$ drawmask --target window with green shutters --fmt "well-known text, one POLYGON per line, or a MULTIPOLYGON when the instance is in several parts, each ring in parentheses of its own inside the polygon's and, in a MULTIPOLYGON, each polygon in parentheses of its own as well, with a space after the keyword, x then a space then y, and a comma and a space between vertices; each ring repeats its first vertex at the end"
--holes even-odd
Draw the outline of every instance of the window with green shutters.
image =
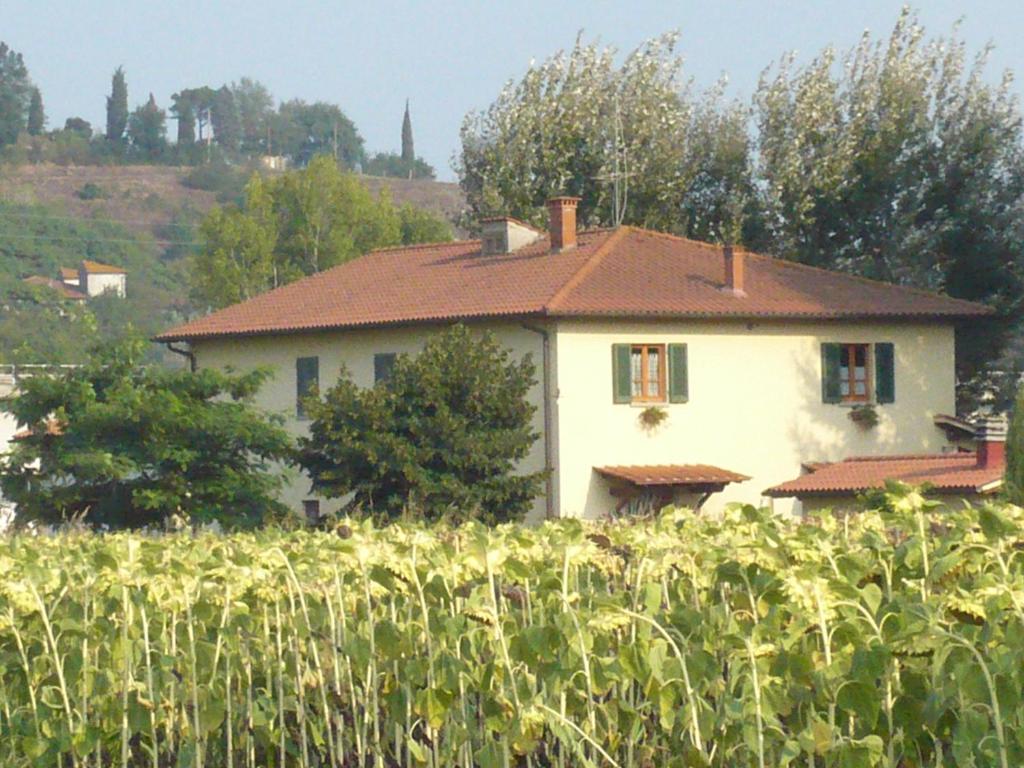
POLYGON ((319 373, 319 360, 316 356, 296 358, 296 412, 297 418, 303 420, 308 418, 303 401, 318 385, 319 373))
POLYGON ((884 404, 895 402, 895 364, 894 345, 888 342, 875 344, 830 342, 821 344, 822 386, 822 400, 826 403, 866 404, 873 402, 884 404))
POLYGON ((688 401, 687 345, 683 344, 616 344, 612 346, 613 392, 613 403, 683 403, 688 401))

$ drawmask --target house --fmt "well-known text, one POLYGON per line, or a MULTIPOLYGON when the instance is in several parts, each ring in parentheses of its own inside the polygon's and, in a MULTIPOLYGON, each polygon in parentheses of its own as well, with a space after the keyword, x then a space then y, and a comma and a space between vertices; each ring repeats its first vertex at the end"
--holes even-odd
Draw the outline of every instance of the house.
POLYGON ((893 480, 925 488, 927 495, 949 506, 959 506, 964 502, 977 503, 993 497, 1002 490, 1004 482, 1006 426, 1005 418, 993 417, 985 420, 975 431, 976 448, 971 451, 956 449, 945 453, 854 457, 835 462, 815 462, 805 464, 801 476, 767 489, 764 494, 773 499, 797 498, 805 512, 823 509, 839 510, 856 507, 859 497, 868 492, 884 488, 887 482, 893 480))
MULTIPOLYGON (((308 427, 296 401, 313 383, 329 388, 343 365, 360 385, 372 386, 395 354, 417 352, 429 335, 455 321, 488 330, 518 355, 532 354, 539 373, 531 394, 539 439, 521 466, 526 471, 550 468, 548 486, 533 506, 532 517, 596 516, 648 508, 664 499, 716 507, 735 501, 761 503, 763 490, 793 478, 807 460, 836 461, 851 455, 889 455, 940 451, 948 442, 932 417, 955 411, 954 331, 957 324, 985 317, 991 310, 977 304, 628 226, 577 232, 575 197, 550 200, 547 233, 506 217, 482 222, 482 239, 381 250, 172 329, 157 337, 201 367, 273 367, 277 376, 259 393, 258 404, 287 416, 289 429, 301 435, 308 427), (848 417, 870 405, 878 417, 871 428, 848 417)), ((284 498, 295 509, 316 507, 306 479, 295 477, 284 498)), ((798 500, 778 501, 777 508, 799 509, 798 500)))
POLYGON ((111 293, 123 298, 126 294, 126 271, 121 268, 88 260, 82 260, 79 265, 77 272, 77 282, 72 283, 64 279, 66 272, 71 273, 69 268, 61 268, 61 278, 69 285, 77 286, 80 291, 90 297, 94 297, 107 293, 111 293))

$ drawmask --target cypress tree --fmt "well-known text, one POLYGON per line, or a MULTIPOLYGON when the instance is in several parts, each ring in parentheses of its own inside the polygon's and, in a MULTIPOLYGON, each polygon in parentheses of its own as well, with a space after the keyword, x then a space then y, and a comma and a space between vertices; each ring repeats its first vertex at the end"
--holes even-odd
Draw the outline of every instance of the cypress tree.
POLYGON ((128 113, 127 87, 123 67, 118 67, 112 77, 111 95, 107 99, 107 124, 106 135, 109 140, 122 140, 127 126, 129 111, 128 113))
POLYGON ((31 94, 27 122, 27 130, 30 135, 36 136, 40 135, 43 131, 46 119, 40 90, 37 88, 33 88, 31 94))
POLYGON ((1009 501, 1018 505, 1024 504, 1024 389, 1020 389, 1017 395, 1015 404, 1009 422, 1006 440, 1006 462, 1004 480, 1004 493, 1009 501))
POLYGON ((412 129, 409 108, 409 102, 407 98, 402 126, 402 140, 401 159, 408 172, 410 178, 412 177, 415 160, 415 156, 412 129))

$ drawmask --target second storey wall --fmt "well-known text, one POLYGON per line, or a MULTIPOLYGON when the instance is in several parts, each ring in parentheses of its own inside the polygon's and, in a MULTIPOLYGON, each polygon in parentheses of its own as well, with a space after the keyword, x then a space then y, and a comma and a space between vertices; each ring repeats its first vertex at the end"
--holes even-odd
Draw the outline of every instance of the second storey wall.
MULTIPOLYGON (((731 486, 708 502, 712 509, 733 501, 761 504, 763 489, 799 475, 803 461, 840 459, 851 455, 941 451, 945 443, 941 432, 931 423, 934 413, 955 413, 954 336, 952 326, 931 324, 745 323, 603 323, 561 320, 556 329, 559 514, 597 518, 616 505, 604 482, 592 468, 606 465, 709 464, 751 476, 751 481, 731 486), (860 428, 848 418, 850 406, 822 403, 821 343, 893 343, 895 354, 895 402, 877 406, 881 422, 873 429, 860 428), (668 420, 653 430, 642 429, 638 417, 644 406, 613 403, 612 344, 687 344, 689 402, 664 405, 668 420)), ((793 511, 796 505, 786 500, 775 501, 776 510, 793 511)))

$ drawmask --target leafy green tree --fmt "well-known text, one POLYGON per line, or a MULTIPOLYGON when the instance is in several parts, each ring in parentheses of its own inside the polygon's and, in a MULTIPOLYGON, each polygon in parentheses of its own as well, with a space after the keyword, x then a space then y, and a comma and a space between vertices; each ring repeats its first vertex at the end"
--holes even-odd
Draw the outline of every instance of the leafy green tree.
POLYGON ((291 456, 291 440, 274 418, 255 410, 250 401, 267 376, 265 370, 235 376, 208 369, 195 373, 141 365, 145 342, 136 341, 94 350, 87 365, 56 374, 32 376, 21 381, 18 393, 3 405, 32 435, 15 442, 0 472, 0 489, 16 505, 18 520, 54 523, 79 518, 92 525, 122 528, 158 524, 179 513, 199 522, 217 520, 230 525, 250 525, 281 509, 274 497, 280 481, 270 466, 291 456))
POLYGON ((312 419, 309 437, 300 439, 300 463, 312 478, 314 491, 336 498, 352 494, 351 506, 377 518, 397 519, 407 512, 424 519, 474 519, 494 523, 520 518, 540 491, 543 473, 519 474, 516 469, 538 437, 531 425, 535 409, 526 396, 534 381, 535 368, 529 356, 517 361, 489 333, 477 334, 460 325, 430 338, 419 356, 399 355, 388 379, 372 388, 358 388, 346 372, 324 397, 310 402, 308 409, 312 419))
POLYGON ((125 134, 129 118, 127 86, 123 67, 118 67, 112 77, 111 95, 107 97, 106 108, 106 138, 111 141, 121 141, 125 134))
POLYGON ((128 136, 134 149, 149 159, 159 159, 164 153, 167 147, 166 134, 166 112, 158 106, 151 92, 148 102, 134 110, 129 119, 128 130, 128 136))
POLYGON ((934 290, 943 290, 956 297, 987 302, 999 310, 999 318, 961 333, 958 360, 960 380, 985 389, 993 384, 983 375, 986 361, 997 362, 1009 330, 1020 323, 1024 248, 1024 159, 1020 110, 1008 80, 992 86, 985 77, 985 52, 968 65, 964 44, 956 39, 928 39, 911 11, 904 11, 887 41, 876 41, 866 33, 858 46, 841 57, 829 48, 802 69, 787 58, 764 76, 755 99, 758 189, 762 190, 763 230, 749 245, 798 261, 934 290))
POLYGON ((452 229, 448 222, 432 213, 406 203, 399 208, 399 217, 402 243, 408 245, 420 243, 447 242, 453 239, 452 229))
POLYGON ((397 178, 434 179, 436 175, 435 169, 421 158, 414 158, 410 166, 399 154, 392 152, 380 152, 369 158, 363 166, 363 172, 368 175, 397 178))
POLYGON ((92 126, 89 122, 79 117, 71 117, 66 119, 63 131, 74 134, 85 139, 91 139, 93 132, 92 126))
POLYGON ((644 44, 617 66, 615 51, 578 41, 570 53, 559 53, 529 70, 519 82, 509 84, 485 112, 468 114, 461 129, 461 151, 456 163, 460 182, 475 220, 488 215, 512 215, 539 225, 545 221, 544 201, 554 195, 580 195, 579 217, 584 225, 628 223, 709 239, 719 239, 736 218, 732 209, 743 204, 750 191, 746 109, 723 101, 721 87, 696 95, 681 79, 681 61, 675 54, 676 35, 667 35, 644 44))
POLYGON ((1006 441, 1006 463, 1004 477, 1004 492, 1007 500, 1019 506, 1024 506, 1024 387, 1018 391, 1009 422, 1006 441))
POLYGON ((250 78, 244 77, 237 83, 232 83, 231 88, 238 111, 240 126, 242 151, 248 153, 269 153, 271 149, 267 142, 273 138, 267 135, 274 113, 274 100, 269 90, 261 83, 250 78))
POLYGON ((223 307, 249 298, 279 285, 274 251, 277 241, 277 227, 273 212, 273 204, 266 186, 260 176, 254 175, 246 187, 244 210, 231 206, 212 209, 200 226, 200 237, 203 243, 202 249, 195 257, 191 273, 193 297, 205 306, 223 307))
POLYGON ((409 106, 409 102, 407 98, 403 119, 401 135, 401 160, 411 171, 416 159, 409 106))
POLYGON ((338 106, 322 102, 308 104, 300 100, 291 100, 280 105, 275 121, 274 136, 274 153, 288 156, 297 164, 304 165, 317 155, 329 154, 350 170, 364 160, 363 140, 354 124, 338 106))
POLYGON ((34 87, 31 91, 27 122, 27 132, 33 136, 38 136, 42 134, 46 123, 46 118, 41 93, 39 89, 34 87))
POLYGON ((191 92, 183 91, 172 95, 172 104, 170 111, 177 123, 176 143, 181 150, 194 146, 196 138, 196 115, 191 92))
POLYGON ((4 43, 0 41, 0 148, 15 143, 20 132, 25 129, 31 96, 33 90, 28 71, 21 54, 12 50, 4 43))
POLYGON ((219 146, 231 153, 238 151, 241 139, 241 133, 240 118, 232 90, 226 84, 214 92, 211 104, 211 120, 215 139, 219 146))

